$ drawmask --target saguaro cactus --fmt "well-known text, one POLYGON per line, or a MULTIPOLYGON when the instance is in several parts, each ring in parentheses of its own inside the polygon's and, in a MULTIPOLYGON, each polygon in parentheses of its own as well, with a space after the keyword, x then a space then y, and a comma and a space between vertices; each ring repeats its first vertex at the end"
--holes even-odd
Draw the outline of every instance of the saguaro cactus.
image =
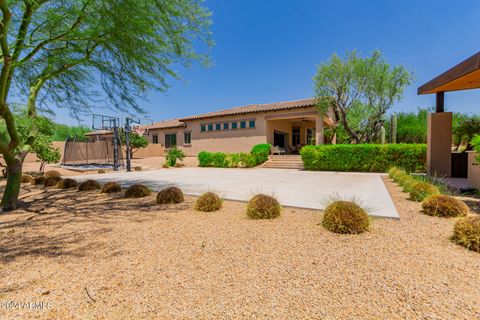
POLYGON ((383 125, 380 129, 380 142, 381 144, 385 144, 385 142, 386 130, 384 126, 383 125))
POLYGON ((391 117, 390 136, 390 143, 394 143, 393 144, 397 143, 397 116, 395 112, 391 117))

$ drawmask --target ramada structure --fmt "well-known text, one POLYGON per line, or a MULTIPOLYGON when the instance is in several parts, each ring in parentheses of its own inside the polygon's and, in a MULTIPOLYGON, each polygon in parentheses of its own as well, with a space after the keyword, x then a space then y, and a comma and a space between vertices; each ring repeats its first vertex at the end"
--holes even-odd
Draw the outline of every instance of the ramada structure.
POLYGON ((200 151, 243 152, 248 152, 255 144, 268 143, 281 149, 288 153, 296 153, 301 146, 308 144, 325 144, 324 128, 334 124, 329 116, 320 116, 316 107, 316 102, 315 98, 265 104, 255 104, 231 108, 219 111, 205 113, 171 120, 166 120, 138 127, 136 131, 148 137, 149 143, 163 145, 166 150, 174 145, 183 149, 187 156, 196 156, 200 151))
POLYGON ((438 175, 447 177, 464 178, 468 178, 468 185, 480 190, 480 168, 477 164, 475 153, 469 153, 467 162, 467 157, 458 157, 458 155, 452 152, 452 113, 444 111, 444 97, 446 92, 475 89, 480 88, 480 51, 469 58, 451 68, 418 88, 418 94, 436 94, 436 104, 435 113, 431 113, 428 118, 427 153, 427 170, 432 175, 438 175), (459 167, 465 167, 465 170, 458 170, 459 167))

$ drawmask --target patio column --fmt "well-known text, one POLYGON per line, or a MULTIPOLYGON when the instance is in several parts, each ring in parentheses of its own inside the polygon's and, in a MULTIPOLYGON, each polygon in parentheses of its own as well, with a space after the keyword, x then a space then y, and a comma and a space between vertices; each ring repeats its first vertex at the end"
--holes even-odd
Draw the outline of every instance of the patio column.
POLYGON ((451 156, 452 134, 452 112, 440 112, 438 113, 430 113, 428 116, 427 149, 427 170, 428 174, 450 177, 451 175, 451 156))
POLYGON ((324 144, 324 136, 323 131, 324 129, 323 120, 320 116, 316 116, 315 123, 315 144, 317 145, 324 144))

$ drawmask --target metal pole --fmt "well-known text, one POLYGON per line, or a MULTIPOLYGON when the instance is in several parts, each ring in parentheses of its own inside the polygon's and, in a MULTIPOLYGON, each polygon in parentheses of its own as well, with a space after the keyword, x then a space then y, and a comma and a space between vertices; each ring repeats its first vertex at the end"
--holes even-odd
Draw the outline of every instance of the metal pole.
POLYGON ((127 172, 130 172, 131 170, 131 161, 130 144, 129 140, 130 126, 130 120, 127 116, 125 126, 125 138, 126 156, 127 172))
POLYGON ((114 171, 118 171, 118 129, 116 119, 113 119, 114 129, 114 142, 113 140, 114 148, 114 171))

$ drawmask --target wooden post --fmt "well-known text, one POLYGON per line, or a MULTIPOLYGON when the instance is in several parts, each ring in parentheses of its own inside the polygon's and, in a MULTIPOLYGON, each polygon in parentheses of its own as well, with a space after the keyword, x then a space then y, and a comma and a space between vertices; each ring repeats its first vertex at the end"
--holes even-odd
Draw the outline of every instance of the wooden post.
POLYGON ((444 112, 444 92, 437 92, 436 95, 436 112, 439 113, 444 112))

